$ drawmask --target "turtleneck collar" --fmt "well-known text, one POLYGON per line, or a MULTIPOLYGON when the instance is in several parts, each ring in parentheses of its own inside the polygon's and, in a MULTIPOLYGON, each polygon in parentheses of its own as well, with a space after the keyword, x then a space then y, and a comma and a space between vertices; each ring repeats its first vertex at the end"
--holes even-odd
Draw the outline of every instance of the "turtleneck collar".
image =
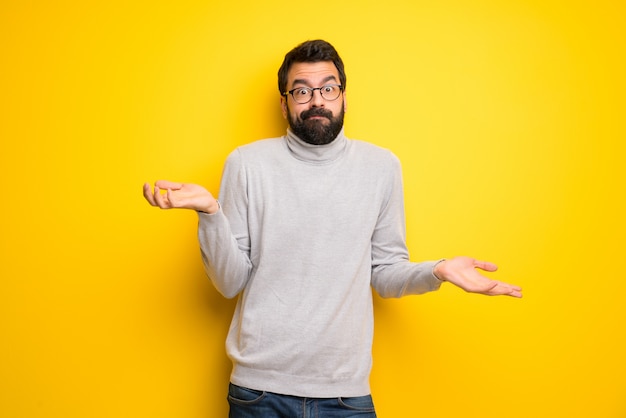
POLYGON ((344 134, 343 127, 335 139, 331 143, 324 145, 313 145, 305 142, 297 136, 288 128, 286 137, 286 143, 289 150, 294 157, 305 162, 320 163, 329 163, 339 158, 345 150, 348 142, 344 134))

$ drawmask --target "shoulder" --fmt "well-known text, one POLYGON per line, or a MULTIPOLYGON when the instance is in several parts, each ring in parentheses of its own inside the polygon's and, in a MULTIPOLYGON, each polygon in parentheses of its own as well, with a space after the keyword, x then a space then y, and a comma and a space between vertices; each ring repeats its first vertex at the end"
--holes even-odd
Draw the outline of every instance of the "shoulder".
POLYGON ((275 138, 270 138, 257 140, 253 142, 240 146, 234 150, 243 153, 270 152, 271 152, 279 148, 284 148, 284 137, 277 137, 275 138))
POLYGON ((233 163, 237 162, 241 163, 265 159, 276 155, 285 148, 283 137, 277 137, 275 138, 270 138, 258 140, 244 145, 239 146, 232 151, 227 158, 227 163, 233 163))
POLYGON ((400 160, 391 150, 365 141, 354 139, 350 139, 350 153, 352 157, 371 165, 373 167, 377 167, 389 169, 400 169, 400 160))

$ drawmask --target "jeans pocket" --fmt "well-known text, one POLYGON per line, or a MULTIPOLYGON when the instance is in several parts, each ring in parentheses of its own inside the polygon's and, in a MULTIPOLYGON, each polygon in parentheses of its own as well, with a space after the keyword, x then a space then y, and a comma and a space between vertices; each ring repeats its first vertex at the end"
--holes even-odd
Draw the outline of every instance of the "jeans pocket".
POLYGON ((338 401, 341 406, 345 408, 357 411, 366 412, 374 412, 375 409, 371 395, 365 395, 367 396, 351 397, 342 397, 338 398, 338 401))
POLYGON ((231 383, 229 386, 228 397, 228 401, 242 405, 251 405, 259 402, 265 397, 266 393, 262 391, 251 389, 235 385, 231 383))

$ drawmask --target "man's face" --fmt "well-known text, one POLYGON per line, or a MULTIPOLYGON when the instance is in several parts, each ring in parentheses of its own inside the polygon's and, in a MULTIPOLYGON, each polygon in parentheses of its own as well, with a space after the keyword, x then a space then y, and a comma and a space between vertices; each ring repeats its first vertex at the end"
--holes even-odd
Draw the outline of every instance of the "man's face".
MULTIPOLYGON (((281 106, 283 115, 287 120, 292 131, 302 140, 313 145, 323 145, 332 142, 343 127, 343 119, 345 111, 345 92, 341 92, 340 96, 335 100, 329 101, 321 97, 320 91, 316 89, 313 93, 313 98, 308 103, 302 104, 296 102, 290 94, 281 98, 281 106)), ((300 87, 317 88, 329 84, 340 84, 338 72, 334 64, 330 61, 312 63, 295 63, 290 67, 287 77, 287 91, 300 87)))

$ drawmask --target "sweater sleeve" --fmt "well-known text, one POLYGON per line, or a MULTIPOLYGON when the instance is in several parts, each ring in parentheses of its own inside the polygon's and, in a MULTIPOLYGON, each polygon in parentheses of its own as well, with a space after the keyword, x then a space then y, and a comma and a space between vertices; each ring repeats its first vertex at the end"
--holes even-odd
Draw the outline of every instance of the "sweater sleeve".
POLYGON ((220 210, 214 214, 198 213, 199 219, 198 235, 203 263, 207 274, 218 291, 228 298, 234 297, 244 288, 248 281, 252 270, 252 264, 250 260, 250 240, 247 224, 247 205, 246 178, 239 153, 236 149, 228 158, 225 164, 220 187, 220 210))
POLYGON ((372 287, 383 297, 400 297, 411 294, 420 294, 439 289, 442 282, 434 276, 433 269, 437 261, 429 261, 418 263, 410 262, 406 241, 406 233, 404 207, 403 188, 400 163, 395 157, 386 188, 386 197, 383 201, 378 219, 372 238, 372 287))

